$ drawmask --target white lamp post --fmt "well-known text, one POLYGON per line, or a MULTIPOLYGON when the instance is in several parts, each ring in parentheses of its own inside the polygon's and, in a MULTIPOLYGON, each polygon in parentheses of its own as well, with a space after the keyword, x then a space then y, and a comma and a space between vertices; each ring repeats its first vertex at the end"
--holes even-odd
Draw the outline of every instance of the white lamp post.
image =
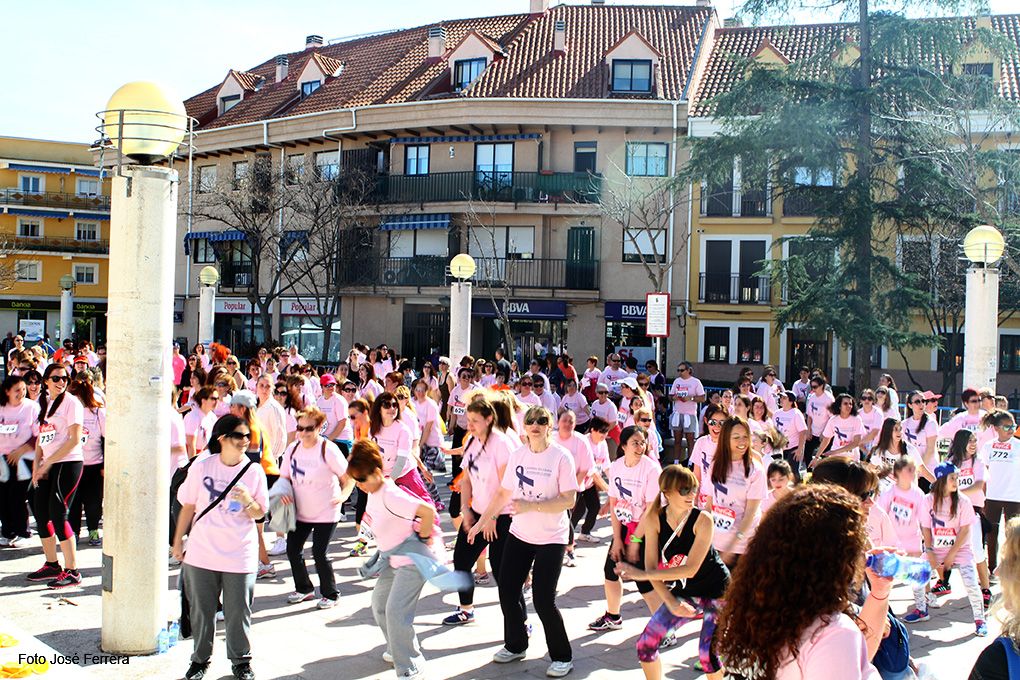
POLYGON ((61 296, 59 318, 59 326, 55 342, 59 344, 65 339, 71 339, 73 334, 73 293, 76 283, 74 276, 66 274, 60 277, 59 282, 61 290, 61 296))
POLYGON ((476 268, 476 264, 470 255, 462 253, 455 256, 450 263, 450 272, 455 280, 451 283, 450 306, 450 339, 449 356, 454 367, 458 366, 461 359, 465 356, 470 354, 470 345, 472 294, 472 285, 469 279, 474 275, 476 268))
POLYGON ((214 266, 205 266, 200 270, 199 277, 200 285, 198 342, 207 345, 214 340, 214 332, 216 285, 220 279, 219 271, 214 266))
POLYGON ((148 654, 157 650, 159 632, 168 624, 166 607, 168 574, 167 551, 169 494, 170 405, 172 381, 171 355, 178 174, 169 162, 165 168, 152 165, 173 155, 192 126, 180 100, 152 82, 132 82, 118 89, 100 116, 104 122, 97 128, 117 152, 117 166, 112 186, 108 331, 108 393, 116 395, 109 405, 105 441, 105 480, 101 649, 119 654, 148 654))
POLYGON ((963 387, 978 389, 987 388, 995 392, 998 367, 998 302, 999 272, 995 265, 1002 256, 1005 248, 1005 242, 1000 232, 992 226, 983 225, 972 229, 966 236, 963 242, 964 254, 973 265, 967 270, 964 335, 963 387))

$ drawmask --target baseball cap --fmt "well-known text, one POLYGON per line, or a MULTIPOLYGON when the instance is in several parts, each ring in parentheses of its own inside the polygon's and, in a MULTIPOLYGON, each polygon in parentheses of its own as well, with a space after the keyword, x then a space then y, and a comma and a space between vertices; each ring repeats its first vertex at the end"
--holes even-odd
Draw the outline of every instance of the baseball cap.
POLYGON ((936 466, 934 472, 936 479, 940 479, 949 475, 957 472, 956 466, 952 463, 948 461, 945 461, 936 466))
POLYGON ((332 374, 327 373, 322 375, 320 379, 320 385, 325 386, 330 384, 334 385, 338 383, 335 378, 332 374))
POLYGON ((944 396, 941 394, 935 393, 929 390, 927 390, 922 393, 922 395, 925 400, 938 399, 942 398, 944 396))
POLYGON ((253 409, 257 407, 257 400, 255 394, 249 390, 239 390, 231 395, 228 402, 230 406, 237 405, 253 409))
POLYGON ((79 356, 74 357, 72 363, 83 363, 88 364, 88 360, 87 356, 83 355, 79 355, 79 356))
POLYGON ((633 390, 637 391, 638 387, 637 379, 629 376, 620 381, 620 385, 629 387, 633 390))

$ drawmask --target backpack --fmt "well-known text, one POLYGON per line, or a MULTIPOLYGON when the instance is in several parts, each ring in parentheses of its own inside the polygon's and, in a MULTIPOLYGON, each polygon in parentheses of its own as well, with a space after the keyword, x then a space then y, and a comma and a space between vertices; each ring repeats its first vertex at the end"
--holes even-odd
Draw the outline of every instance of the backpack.
POLYGON ((886 617, 890 624, 890 634, 882 640, 878 649, 872 661, 873 665, 880 671, 895 673, 903 672, 908 666, 910 655, 908 634, 905 625, 889 612, 886 617))
POLYGON ((178 491, 186 479, 189 471, 195 459, 191 458, 185 466, 177 468, 174 472, 171 478, 170 489, 170 505, 169 542, 172 547, 175 534, 177 522, 182 506, 177 499, 177 495, 178 491))

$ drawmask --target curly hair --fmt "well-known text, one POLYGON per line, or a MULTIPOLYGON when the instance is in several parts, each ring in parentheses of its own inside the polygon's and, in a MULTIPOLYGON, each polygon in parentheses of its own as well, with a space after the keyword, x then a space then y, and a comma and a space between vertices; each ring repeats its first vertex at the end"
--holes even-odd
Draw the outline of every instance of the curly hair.
POLYGON ((846 610, 850 602, 850 589, 861 573, 866 545, 865 519, 858 499, 835 485, 818 485, 798 488, 776 504, 764 515, 746 552, 734 571, 716 633, 718 656, 725 658, 730 669, 757 678, 773 678, 790 655, 797 657, 802 636, 818 619, 828 622, 846 610), (826 536, 824 541, 806 540, 813 536, 826 536))

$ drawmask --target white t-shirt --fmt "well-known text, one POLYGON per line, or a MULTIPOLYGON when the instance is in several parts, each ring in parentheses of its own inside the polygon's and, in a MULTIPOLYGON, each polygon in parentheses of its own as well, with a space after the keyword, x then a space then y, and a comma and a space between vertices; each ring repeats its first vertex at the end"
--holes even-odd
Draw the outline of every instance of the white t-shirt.
POLYGON ((981 450, 981 455, 987 463, 986 499, 991 500, 1020 502, 1020 440, 1012 436, 1007 442, 1001 442, 997 440, 987 443, 981 450))

